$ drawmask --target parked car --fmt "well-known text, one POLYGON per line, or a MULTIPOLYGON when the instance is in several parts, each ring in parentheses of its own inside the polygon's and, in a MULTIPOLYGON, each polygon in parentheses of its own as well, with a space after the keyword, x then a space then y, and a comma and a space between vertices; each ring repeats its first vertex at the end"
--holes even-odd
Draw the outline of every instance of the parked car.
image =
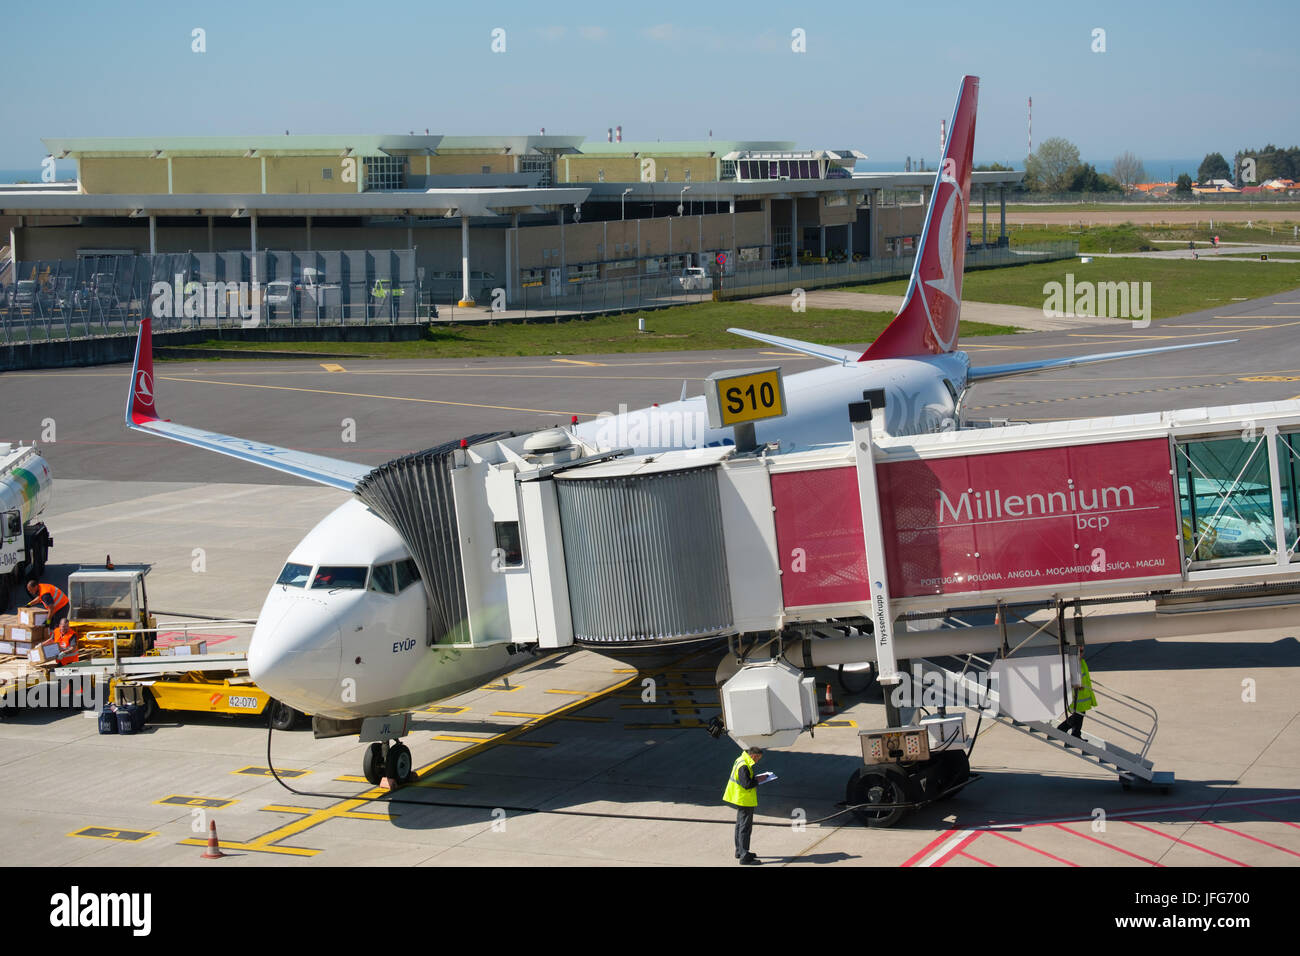
POLYGON ((295 300, 294 284, 288 280, 274 280, 265 285, 263 299, 267 306, 284 310, 291 309, 295 300))
POLYGON ((712 289, 712 281, 707 271, 701 267, 686 267, 680 275, 675 278, 675 282, 679 289, 686 291, 707 291, 712 289))
POLYGON ((34 280, 19 280, 11 289, 9 293, 9 304, 11 308, 26 312, 45 312, 50 310, 52 303, 52 296, 41 288, 39 283, 34 280))

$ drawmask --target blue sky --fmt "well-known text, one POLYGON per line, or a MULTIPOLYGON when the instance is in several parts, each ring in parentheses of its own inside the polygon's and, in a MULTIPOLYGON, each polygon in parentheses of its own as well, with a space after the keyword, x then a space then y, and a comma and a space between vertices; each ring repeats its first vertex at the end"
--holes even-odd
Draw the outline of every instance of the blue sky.
POLYGON ((816 4, 811 10, 794 3, 384 3, 152 2, 110 4, 73 2, 11 5, 5 10, 6 90, 0 101, 0 169, 39 166, 43 136, 207 135, 249 133, 422 132, 468 134, 551 132, 603 139, 607 127, 622 123, 626 139, 741 138, 796 140, 802 146, 855 147, 878 159, 935 157, 940 119, 948 117, 963 72, 982 77, 976 160, 1022 162, 1026 148, 1026 97, 1034 98, 1034 142, 1059 134, 1075 142, 1086 159, 1107 160, 1126 148, 1144 157, 1199 157, 1210 150, 1300 142, 1299 54, 1294 45, 1300 14, 1295 0, 1263 0, 1246 7, 1203 2, 1062 4, 1053 2, 816 4), (192 29, 206 30, 207 53, 191 52, 192 29), (491 52, 491 31, 505 29, 506 53, 491 52), (1106 53, 1092 53, 1093 28, 1105 29, 1106 53), (794 29, 806 31, 806 53, 790 50, 794 29))

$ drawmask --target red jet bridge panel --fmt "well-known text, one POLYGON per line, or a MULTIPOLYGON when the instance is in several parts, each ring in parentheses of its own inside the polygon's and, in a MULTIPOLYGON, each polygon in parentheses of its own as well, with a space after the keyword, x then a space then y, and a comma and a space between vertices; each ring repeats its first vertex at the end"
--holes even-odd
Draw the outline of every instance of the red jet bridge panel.
MULTIPOLYGON (((1178 515, 1167 440, 1162 438, 877 464, 891 594, 897 598, 955 594, 1179 574, 1178 515)), ((791 608, 867 600, 868 590, 855 468, 773 474, 772 485, 785 607, 791 608)))

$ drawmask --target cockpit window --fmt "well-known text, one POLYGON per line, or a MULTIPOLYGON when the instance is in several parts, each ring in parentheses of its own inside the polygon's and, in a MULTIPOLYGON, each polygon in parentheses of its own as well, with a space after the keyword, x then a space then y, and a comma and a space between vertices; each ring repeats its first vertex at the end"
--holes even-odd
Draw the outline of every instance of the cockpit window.
POLYGON ((371 573, 369 589, 381 593, 396 594, 394 568, 392 564, 375 565, 371 573))
POLYGON ((368 567, 334 566, 321 566, 317 571, 312 585, 312 589, 363 589, 366 583, 368 567))
POLYGON ((398 591, 402 591, 412 584, 420 580, 419 570, 414 560, 408 558, 396 563, 395 566, 398 591))
POLYGON ((281 585, 305 588, 311 576, 311 566, 291 562, 285 565, 276 582, 281 585))

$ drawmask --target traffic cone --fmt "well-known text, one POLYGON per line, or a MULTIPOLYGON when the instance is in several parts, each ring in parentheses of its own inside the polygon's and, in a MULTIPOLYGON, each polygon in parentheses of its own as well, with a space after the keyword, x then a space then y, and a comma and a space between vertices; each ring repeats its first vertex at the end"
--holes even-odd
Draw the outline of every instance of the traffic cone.
POLYGON ((200 857, 204 859, 217 859, 222 858, 226 855, 220 850, 215 822, 215 820, 210 822, 209 837, 206 850, 200 857))
POLYGON ((835 713, 836 707, 832 694, 832 689, 829 683, 825 685, 825 697, 820 706, 820 711, 823 716, 832 715, 835 713))

